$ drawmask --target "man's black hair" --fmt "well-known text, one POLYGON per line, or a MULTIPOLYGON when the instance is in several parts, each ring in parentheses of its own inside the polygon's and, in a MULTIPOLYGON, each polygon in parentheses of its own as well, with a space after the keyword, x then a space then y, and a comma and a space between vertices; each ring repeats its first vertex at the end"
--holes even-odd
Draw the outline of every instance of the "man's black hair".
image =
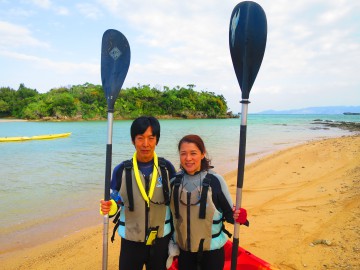
POLYGON ((158 120, 154 117, 141 116, 141 117, 136 118, 133 122, 131 126, 131 137, 133 142, 135 142, 135 139, 136 135, 143 134, 146 130, 147 128, 151 126, 152 128, 152 133, 156 138, 156 143, 158 143, 160 138, 160 124, 158 120))

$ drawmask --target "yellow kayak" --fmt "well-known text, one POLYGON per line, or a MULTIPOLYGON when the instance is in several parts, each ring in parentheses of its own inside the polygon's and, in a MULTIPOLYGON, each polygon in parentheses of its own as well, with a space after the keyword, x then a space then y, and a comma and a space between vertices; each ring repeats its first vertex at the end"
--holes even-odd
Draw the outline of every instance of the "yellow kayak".
POLYGON ((16 142, 32 140, 43 140, 52 139, 63 138, 67 137, 71 135, 71 132, 67 133, 54 134, 40 135, 28 137, 26 136, 12 137, 0 137, 0 142, 16 142))

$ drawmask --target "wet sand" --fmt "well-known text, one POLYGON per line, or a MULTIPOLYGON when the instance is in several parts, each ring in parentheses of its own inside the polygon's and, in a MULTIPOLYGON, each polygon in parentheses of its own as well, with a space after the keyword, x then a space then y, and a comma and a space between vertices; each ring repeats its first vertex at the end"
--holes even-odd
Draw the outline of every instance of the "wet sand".
MULTIPOLYGON (((242 200, 242 206, 248 210, 249 227, 240 226, 240 246, 280 269, 360 269, 360 198, 360 135, 355 135, 310 142, 274 153, 246 166, 242 200)), ((14 252, 0 254, 1 269, 100 269, 102 264, 102 225, 88 228, 54 241, 14 252)), ((117 236, 113 245, 109 240, 109 254, 108 269, 118 269, 118 259, 120 238, 117 236)), ((224 175, 235 202, 237 171, 224 175)), ((109 234, 114 226, 111 222, 109 234)), ((233 226, 227 226, 231 232, 233 226)))

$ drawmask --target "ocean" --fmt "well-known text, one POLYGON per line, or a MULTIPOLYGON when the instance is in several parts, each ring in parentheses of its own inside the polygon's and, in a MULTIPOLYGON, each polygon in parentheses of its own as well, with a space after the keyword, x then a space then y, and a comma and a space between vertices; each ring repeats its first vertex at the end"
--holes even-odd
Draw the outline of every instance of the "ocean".
MULTIPOLYGON (((52 140, 45 140, 4 143, 0 143, 0 216, 0 255, 19 248, 30 247, 48 240, 58 238, 92 225, 101 224, 103 220, 99 213, 99 202, 104 193, 105 157, 107 138, 107 121, 90 121, 88 122, 0 122, 0 137, 27 136, 71 132, 71 137, 52 140)), ((314 124, 313 119, 360 122, 360 116, 356 115, 271 115, 249 114, 247 124, 246 164, 260 157, 285 148, 311 140, 332 137, 337 137, 351 134, 351 132, 336 128, 329 128, 319 124, 314 124)), ((160 120, 161 128, 161 136, 156 151, 159 156, 167 157, 178 169, 179 165, 177 150, 177 143, 185 134, 197 134, 202 137, 206 145, 209 158, 218 173, 223 174, 237 169, 237 163, 239 147, 240 119, 196 119, 192 120, 160 120)), ((122 161, 131 157, 134 151, 130 136, 131 120, 113 121, 113 145, 112 168, 122 161)), ((244 182, 246 184, 246 171, 244 182)))

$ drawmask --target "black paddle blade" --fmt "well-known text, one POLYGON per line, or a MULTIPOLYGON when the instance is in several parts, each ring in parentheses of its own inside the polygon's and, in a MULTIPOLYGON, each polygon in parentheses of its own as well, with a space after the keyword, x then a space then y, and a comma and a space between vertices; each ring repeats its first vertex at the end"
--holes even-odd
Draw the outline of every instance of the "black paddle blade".
POLYGON ((252 87, 261 65, 265 50, 267 35, 267 22, 265 12, 259 4, 251 1, 244 1, 237 4, 233 10, 230 21, 229 38, 230 52, 234 68, 242 93, 242 99, 248 99, 252 87))
POLYGON ((104 32, 102 40, 101 59, 101 74, 103 90, 104 90, 107 101, 108 107, 108 111, 111 112, 113 111, 115 102, 118 96, 128 71, 130 63, 130 56, 131 56, 129 43, 124 35, 120 32, 116 30, 110 29, 104 32))

